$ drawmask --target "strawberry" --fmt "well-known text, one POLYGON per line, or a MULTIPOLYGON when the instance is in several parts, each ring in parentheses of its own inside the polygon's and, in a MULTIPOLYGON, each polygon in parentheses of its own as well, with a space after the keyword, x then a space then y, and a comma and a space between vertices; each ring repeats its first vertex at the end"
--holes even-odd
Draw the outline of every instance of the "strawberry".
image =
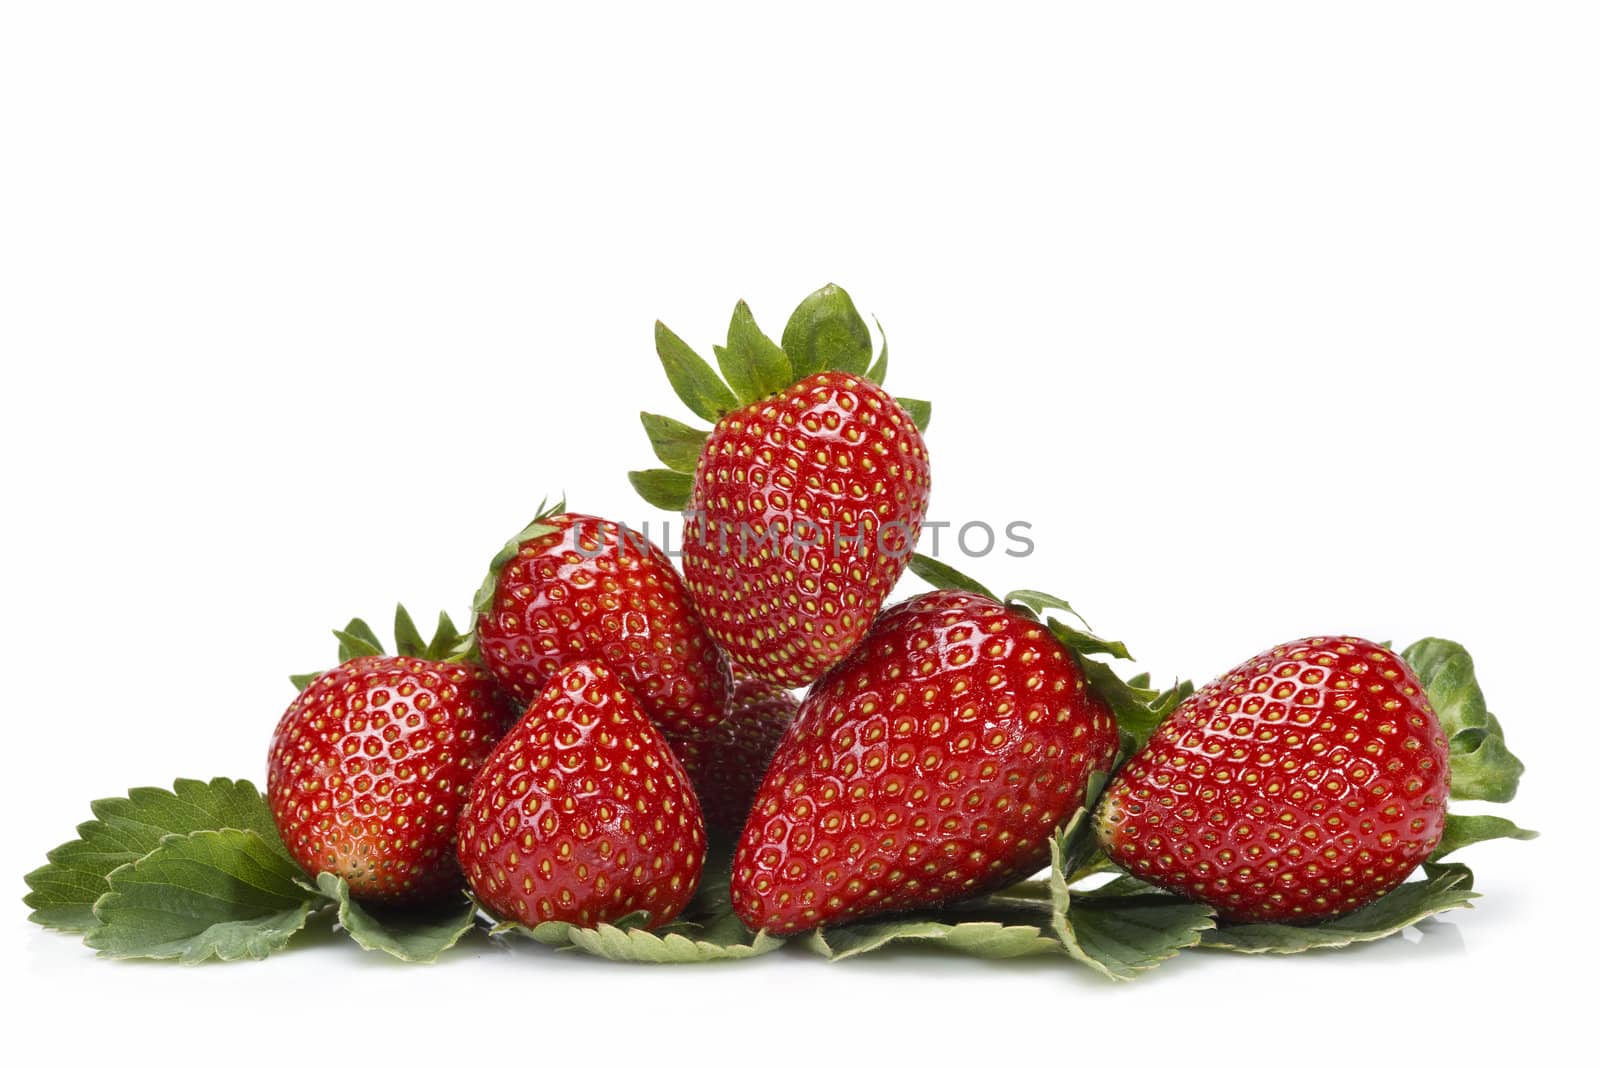
POLYGON ((1074 633, 1054 622, 1042 623, 1026 604, 1064 607, 1065 602, 1017 593, 1022 605, 1002 603, 966 579, 969 589, 946 589, 917 596, 883 612, 859 647, 812 688, 768 769, 736 851, 732 879, 734 909, 748 927, 786 934, 878 913, 932 907, 1006 885, 1046 864, 1052 830, 1083 805, 1091 774, 1108 770, 1119 745, 1114 714, 1086 678, 1085 661, 1057 635, 1074 633))
POLYGON ((611 521, 565 511, 563 502, 541 513, 497 555, 474 603, 477 647, 483 663, 505 689, 527 703, 540 696, 551 677, 564 665, 587 660, 608 664, 636 696, 648 717, 668 735, 691 736, 714 727, 726 714, 730 684, 727 662, 688 600, 683 583, 664 553, 649 541, 611 521))
POLYGON ((696 791, 710 836, 736 836, 743 826, 766 768, 800 706, 794 695, 780 685, 756 678, 736 668, 730 715, 719 727, 702 738, 671 741, 672 747, 682 762, 696 791))
POLYGON ((584 662, 562 667, 485 763, 459 820, 458 856, 473 893, 491 911, 529 926, 559 920, 588 927, 645 912, 644 926, 657 926, 674 918, 693 896, 705 862, 706 846, 702 816, 685 771, 618 674, 601 664, 584 662))
POLYGON ((679 338, 658 322, 657 351, 676 392, 695 413, 715 425, 705 432, 662 416, 642 414, 653 448, 668 469, 630 473, 636 489, 652 504, 685 513, 683 567, 688 589, 709 631, 732 659, 755 676, 792 688, 806 686, 847 655, 862 637, 909 560, 927 510, 930 485, 928 458, 922 435, 930 408, 922 401, 897 401, 880 387, 887 367, 887 347, 871 367, 871 336, 846 293, 831 285, 809 296, 789 319, 781 348, 760 331, 743 301, 735 308, 726 348, 715 349, 726 384, 679 338))
POLYGON ((395 623, 402 655, 385 656, 368 626, 356 619, 340 634, 342 663, 331 671, 298 679, 305 687, 284 713, 273 736, 268 761, 267 797, 275 824, 292 857, 309 873, 332 872, 347 880, 353 897, 370 902, 418 903, 438 898, 462 885, 454 848, 455 822, 475 774, 510 723, 507 705, 482 667, 447 660, 459 649, 458 636, 445 616, 433 642, 424 647, 402 607, 395 623))
POLYGON ((1184 700, 1110 782, 1096 811, 1095 829, 1107 857, 1139 878, 1213 906, 1224 919, 1245 922, 1308 922, 1344 914, 1374 900, 1403 881, 1441 842, 1451 778, 1448 745, 1422 684, 1401 656, 1373 642, 1351 637, 1316 637, 1276 646, 1227 673, 1184 700))

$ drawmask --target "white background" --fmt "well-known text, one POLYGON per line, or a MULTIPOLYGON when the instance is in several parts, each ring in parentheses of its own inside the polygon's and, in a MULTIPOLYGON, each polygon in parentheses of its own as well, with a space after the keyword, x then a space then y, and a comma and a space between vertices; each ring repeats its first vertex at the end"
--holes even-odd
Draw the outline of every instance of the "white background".
POLYGON ((1529 774, 1512 813, 1544 838, 1475 848, 1481 905, 1379 946, 1292 960, 1189 955, 1130 988, 1048 962, 997 965, 912 953, 829 966, 796 951, 737 967, 633 969, 522 947, 459 952, 431 969, 396 965, 324 937, 263 963, 194 968, 101 962, 70 939, 30 927, 18 902, 0 927, 10 1044, 69 1042, 139 1059, 479 1056, 544 1065, 617 1052, 775 1061, 929 1054, 945 1065, 1136 1056, 1145 1040, 1201 1061, 1475 1053, 1568 1029, 1592 952, 1582 900, 1594 883, 1592 804, 1596 294, 1600 292, 1597 17, 1585 4, 845 5, 678 7, 274 4, 8 4, 0 21, 0 357, 4 367, 4 853, 13 889, 101 796, 182 776, 261 776, 268 736, 291 693, 284 676, 328 663, 331 628, 350 615, 463 608, 489 556, 549 491, 619 520, 661 519, 633 499, 623 471, 651 463, 636 410, 682 414, 651 353, 657 316, 706 353, 741 296, 774 334, 797 299, 826 280, 841 282, 890 332, 894 390, 932 400, 933 518, 1033 522, 1037 554, 967 563, 995 587, 1035 586, 1063 593, 1157 674, 1209 677, 1276 641, 1318 632, 1463 640, 1529 774))

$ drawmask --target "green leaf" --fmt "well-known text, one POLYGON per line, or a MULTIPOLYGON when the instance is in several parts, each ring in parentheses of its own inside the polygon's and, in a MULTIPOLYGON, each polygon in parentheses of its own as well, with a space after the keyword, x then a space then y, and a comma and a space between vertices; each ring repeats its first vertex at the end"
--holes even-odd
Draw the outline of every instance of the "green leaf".
POLYGON ((1469 653, 1459 643, 1437 638, 1425 638, 1405 649, 1401 655, 1416 672, 1450 742, 1451 794, 1452 799, 1509 802, 1515 795, 1524 766, 1505 746, 1503 732, 1497 719, 1489 712, 1469 653))
POLYGON ((1480 842, 1503 838, 1526 841, 1539 837, 1538 832, 1521 828, 1508 819, 1491 815, 1476 815, 1448 813, 1441 842, 1429 860, 1436 861, 1455 851, 1480 842))
POLYGON ((333 632, 339 643, 339 662, 343 663, 359 657, 380 656, 385 655, 381 640, 376 637, 369 625, 360 619, 352 619, 343 630, 337 630, 333 632))
POLYGON ((1039 616, 1052 609, 1067 612, 1083 623, 1086 628, 1090 625, 1066 600, 1044 592, 1024 589, 1013 591, 1006 596, 1005 603, 1023 605, 1039 616))
POLYGON ((149 787, 131 789, 126 797, 100 799, 89 804, 95 819, 78 825, 76 837, 47 853, 48 864, 25 876, 31 891, 24 899, 33 922, 61 930, 81 932, 96 926, 92 906, 108 889, 107 877, 116 869, 136 861, 155 850, 166 836, 227 827, 256 831, 287 861, 289 855, 280 842, 269 809, 254 785, 247 781, 215 778, 208 782, 178 778, 171 790, 149 787))
POLYGON ((908 565, 910 571, 936 589, 965 591, 994 600, 999 600, 991 591, 976 580, 933 558, 919 553, 913 553, 908 565))
POLYGON ((693 476, 664 468, 638 471, 629 471, 628 478, 635 490, 647 503, 667 511, 681 513, 688 508, 693 490, 693 476))
POLYGON ((901 397, 894 400, 904 409, 918 430, 925 433, 931 420, 931 403, 927 401, 901 397))
POLYGON ((436 626, 434 635, 428 644, 425 654, 426 659, 444 662, 451 662, 463 659, 472 646, 472 635, 462 635, 447 612, 441 611, 436 626))
POLYGON ((692 412, 711 423, 716 423, 724 415, 740 406, 738 400, 707 363, 659 320, 655 327, 656 350, 673 390, 692 412))
POLYGON ((867 372, 866 377, 877 385, 882 386, 886 380, 888 368, 888 357, 889 353, 886 335, 879 321, 874 316, 874 324, 877 328, 881 339, 881 348, 878 356, 867 372))
POLYGON ((475 619, 490 611, 493 605, 494 595, 502 568, 518 555, 524 543, 557 532, 558 528, 545 521, 552 516, 565 512, 566 502, 564 497, 553 506, 549 505, 548 500, 542 501, 537 514, 524 528, 504 544, 491 560, 487 574, 473 598, 472 609, 475 619))
POLYGON ((1052 865, 1049 883, 1052 901, 1051 927, 1071 956, 1112 980, 1132 980, 1185 948, 1200 943, 1203 933, 1216 925, 1213 909, 1163 893, 1076 894, 1068 888, 1076 872, 1093 851, 1087 809, 1082 809, 1051 840, 1052 865))
POLYGON ((477 904, 464 896, 460 902, 433 908, 378 908, 352 901, 347 881, 333 873, 323 872, 317 876, 317 886, 322 895, 337 903, 338 923, 362 949, 380 951, 403 961, 418 963, 433 963, 474 927, 477 904))
POLYGON ((728 384, 743 403, 750 404, 779 393, 795 381, 788 355, 759 329, 746 303, 740 300, 733 313, 728 331, 726 348, 714 347, 719 365, 728 384))
POLYGON ((428 648, 410 615, 402 604, 397 604, 395 612, 394 631, 396 646, 399 655, 410 657, 422 657, 426 655, 428 648))
POLYGON ((803 941, 807 948, 831 960, 839 961, 880 949, 897 942, 932 944, 964 955, 987 959, 1002 959, 1062 952, 1062 944, 1034 924, 1010 924, 983 920, 952 923, 931 919, 899 919, 880 922, 866 922, 812 931, 803 941))
POLYGON ((838 370, 857 375, 865 375, 872 357, 871 333, 845 290, 829 283, 807 296, 794 311, 784 329, 781 343, 791 362, 793 379, 797 381, 826 370, 838 370))
POLYGON ((223 960, 260 959, 284 947, 322 900, 301 883, 302 872, 261 835, 250 830, 225 829, 170 836, 146 856, 111 873, 108 892, 94 905, 99 925, 88 932, 84 942, 105 957, 173 959, 192 964, 213 957, 223 960))
POLYGON ((1047 624, 1052 633, 1069 649, 1083 657, 1106 654, 1118 659, 1133 660, 1124 642, 1106 640, 1085 631, 1077 630, 1056 619, 1050 619, 1047 624))
POLYGON ((1089 686, 1111 709, 1116 718, 1119 729, 1127 738, 1128 744, 1135 748, 1143 744, 1161 721, 1162 716, 1153 711, 1151 704, 1158 696, 1152 689, 1136 688, 1122 678, 1106 663, 1078 655, 1077 660, 1089 686))
POLYGON ((313 672, 315 673, 299 674, 289 676, 291 683, 297 691, 302 691, 320 676, 323 672, 313 672))
POLYGON ((679 919, 656 930, 645 930, 638 926, 647 916, 641 912, 614 923, 586 929, 562 922, 547 922, 530 929, 513 926, 518 931, 546 945, 568 947, 613 961, 648 963, 699 963, 745 959, 769 953, 783 946, 784 940, 763 932, 752 935, 733 913, 726 862, 710 864, 695 897, 679 919))
POLYGON ((656 456, 670 470, 684 474, 693 475, 709 432, 696 429, 678 421, 664 416, 641 412, 640 418, 656 456))
POLYGON ((1402 884, 1377 901, 1343 917, 1310 926, 1293 926, 1281 924, 1227 924, 1206 933, 1201 942, 1202 947, 1251 954, 1290 954, 1315 949, 1334 948, 1386 938, 1430 916, 1453 909, 1471 907, 1470 901, 1478 895, 1472 891, 1472 873, 1460 864, 1424 865, 1425 879, 1402 884))

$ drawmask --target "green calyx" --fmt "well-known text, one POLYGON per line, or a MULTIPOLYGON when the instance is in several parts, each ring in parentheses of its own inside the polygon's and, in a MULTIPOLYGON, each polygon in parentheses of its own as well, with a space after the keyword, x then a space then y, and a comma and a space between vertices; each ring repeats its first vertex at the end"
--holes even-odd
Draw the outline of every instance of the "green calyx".
POLYGON ((556 527, 547 522, 551 517, 566 511, 566 501, 564 495, 553 504, 546 498, 542 500, 535 516, 525 527, 504 544, 491 560, 486 576, 473 597, 471 608, 474 621, 491 609, 501 570, 507 563, 516 557, 522 545, 527 542, 558 531, 556 527))
MULTIPOLYGON (((472 635, 462 635, 446 612, 441 611, 432 638, 425 641, 405 606, 396 604, 393 628, 397 655, 445 663, 460 662, 470 658, 473 648, 472 635)), ((338 662, 342 664, 358 657, 387 655, 382 642, 370 625, 361 618, 353 618, 344 627, 333 632, 338 642, 338 662)), ((290 676, 291 683, 301 692, 312 683, 322 672, 290 676)))
POLYGON ((982 596, 1042 622, 1075 659, 1090 690, 1110 707, 1122 732, 1124 753, 1141 744, 1165 715, 1193 690, 1192 684, 1182 683, 1164 692, 1151 688, 1148 673, 1125 681, 1107 662, 1096 657, 1133 661, 1125 643, 1101 638, 1088 629, 1088 623, 1065 599, 1036 590, 1016 590, 1001 598, 979 582, 951 567, 921 553, 912 555, 908 569, 935 588, 960 590, 982 596), (1081 630, 1051 613, 1066 613, 1083 625, 1081 630))
MULTIPOLYGON (((777 344, 758 327, 745 301, 735 305, 725 344, 713 346, 717 370, 660 321, 655 326, 656 350, 674 392, 693 414, 714 425, 733 410, 760 402, 813 375, 832 370, 863 377, 881 386, 888 370, 888 347, 880 324, 881 349, 874 361, 871 333, 847 292, 831 283, 807 296, 792 314, 777 344)), ((641 419, 656 457, 665 467, 629 472, 630 482, 645 501, 666 511, 686 511, 700 454, 709 432, 664 416, 641 412, 641 419)), ((896 398, 920 430, 926 430, 932 407, 927 401, 896 398)))

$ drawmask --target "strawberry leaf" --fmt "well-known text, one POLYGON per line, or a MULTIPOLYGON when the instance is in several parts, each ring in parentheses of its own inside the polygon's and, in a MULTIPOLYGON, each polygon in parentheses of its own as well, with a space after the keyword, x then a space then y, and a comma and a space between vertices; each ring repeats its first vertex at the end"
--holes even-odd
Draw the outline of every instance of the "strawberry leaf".
POLYGON ((656 456, 669 470, 689 475, 694 475, 708 433, 667 417, 648 413, 641 413, 640 418, 656 456))
POLYGON ((1097 895, 1074 892, 1069 888, 1075 874, 1095 852, 1087 808, 1081 809, 1051 840, 1052 867, 1049 882, 1051 897, 1051 928, 1071 956, 1112 980, 1131 980, 1182 950, 1199 943, 1204 932, 1215 926, 1215 914, 1209 907, 1157 892, 1097 895))
POLYGON ((648 963, 700 963, 745 959, 774 951, 782 946, 785 940, 762 932, 752 935, 732 912, 727 861, 708 865, 696 895, 681 917, 652 931, 641 927, 648 915, 639 912, 613 923, 587 928, 557 921, 542 923, 531 929, 510 923, 502 929, 512 929, 546 945, 566 947, 614 961, 648 963))
POLYGON ((728 331, 726 348, 714 347, 719 365, 728 384, 743 403, 750 404, 779 393, 795 380, 789 359, 782 348, 765 335, 756 324, 747 304, 740 300, 733 313, 728 331))
POLYGON ((1480 896, 1472 891, 1473 874, 1463 864, 1424 864, 1425 878, 1403 884, 1373 903, 1347 915, 1311 926, 1292 926, 1280 924, 1226 924, 1204 934, 1201 947, 1250 954, 1290 954, 1314 949, 1335 948, 1389 937, 1426 918, 1455 908, 1470 908, 1472 899, 1480 896))
POLYGON ((343 663, 359 657, 376 656, 384 655, 383 644, 369 625, 362 619, 354 618, 342 629, 333 632, 339 643, 339 662, 343 663))
POLYGON ((1043 954, 1060 954, 1063 947, 1037 924, 1029 923, 1014 924, 980 920, 953 923, 932 919, 897 919, 881 922, 866 922, 813 931, 804 940, 807 948, 833 961, 843 960, 880 949, 897 942, 938 946, 956 953, 986 959, 1002 959, 1043 954))
POLYGON ((409 613, 402 604, 397 604, 393 628, 397 652, 402 656, 411 657, 423 657, 428 649, 428 645, 423 639, 409 613))
POLYGON ((688 508, 693 488, 693 475, 669 470, 653 469, 640 471, 629 471, 628 478, 635 490, 647 503, 666 511, 681 513, 688 508))
POLYGON ((252 830, 223 829, 168 836, 149 854, 110 873, 108 890, 93 908, 99 924, 88 932, 84 942, 105 957, 173 959, 192 964, 214 957, 221 960, 260 959, 284 947, 323 901, 302 883, 302 872, 267 839, 252 830))
POLYGON ((359 946, 370 951, 379 951, 406 962, 431 963, 457 943, 475 924, 477 904, 469 899, 432 908, 378 908, 351 900, 348 882, 336 875, 324 871, 317 876, 317 888, 322 895, 336 903, 338 923, 359 946))
POLYGON ((931 403, 927 401, 901 397, 894 400, 904 409, 911 420, 920 432, 926 432, 931 420, 931 403))
POLYGON ((659 320, 655 327, 655 339, 658 356, 674 391, 688 408, 703 419, 714 424, 724 415, 740 406, 739 401, 707 363, 659 320))
POLYGON ((877 328, 881 339, 881 347, 878 356, 866 373, 867 379, 880 386, 884 384, 888 369, 888 348, 886 335, 880 323, 874 316, 874 324, 877 328))
POLYGON ((1441 842, 1429 859, 1435 862, 1453 852, 1479 842, 1503 838, 1526 841, 1539 837, 1538 832, 1521 828, 1508 819, 1491 815, 1476 815, 1448 813, 1441 842))
POLYGON ((869 330, 846 291, 830 283, 808 295, 794 311, 784 329, 781 344, 791 363, 793 380, 797 381, 826 370, 837 370, 860 376, 866 374, 872 357, 872 342, 869 330))
POLYGON ((1510 801, 1515 795, 1524 766, 1507 748, 1499 721, 1489 712, 1469 654, 1459 643, 1437 638, 1425 638, 1409 646, 1401 655, 1415 670, 1450 742, 1451 798, 1461 800, 1482 800, 1502 803, 1510 801))
POLYGON ((933 558, 919 553, 913 553, 907 566, 911 572, 936 589, 958 590, 982 596, 992 600, 999 600, 989 589, 976 580, 933 558))
POLYGON ((566 502, 564 497, 552 506, 547 500, 542 501, 537 514, 524 528, 504 544, 491 560, 487 574, 474 596, 471 608, 475 620, 492 608, 500 573, 504 566, 516 557, 524 543, 557 532, 558 528, 545 521, 552 516, 565 512, 566 502))
POLYGON ((49 863, 25 876, 31 891, 23 900, 33 910, 30 921, 64 931, 83 932, 97 925, 92 906, 110 889, 106 878, 118 868, 133 863, 155 850, 166 836, 228 827, 257 832, 285 861, 289 855, 280 842, 268 806, 250 781, 216 778, 207 782, 179 778, 170 790, 148 787, 131 789, 126 797, 101 799, 89 804, 95 819, 78 825, 76 837, 47 853, 49 863))

